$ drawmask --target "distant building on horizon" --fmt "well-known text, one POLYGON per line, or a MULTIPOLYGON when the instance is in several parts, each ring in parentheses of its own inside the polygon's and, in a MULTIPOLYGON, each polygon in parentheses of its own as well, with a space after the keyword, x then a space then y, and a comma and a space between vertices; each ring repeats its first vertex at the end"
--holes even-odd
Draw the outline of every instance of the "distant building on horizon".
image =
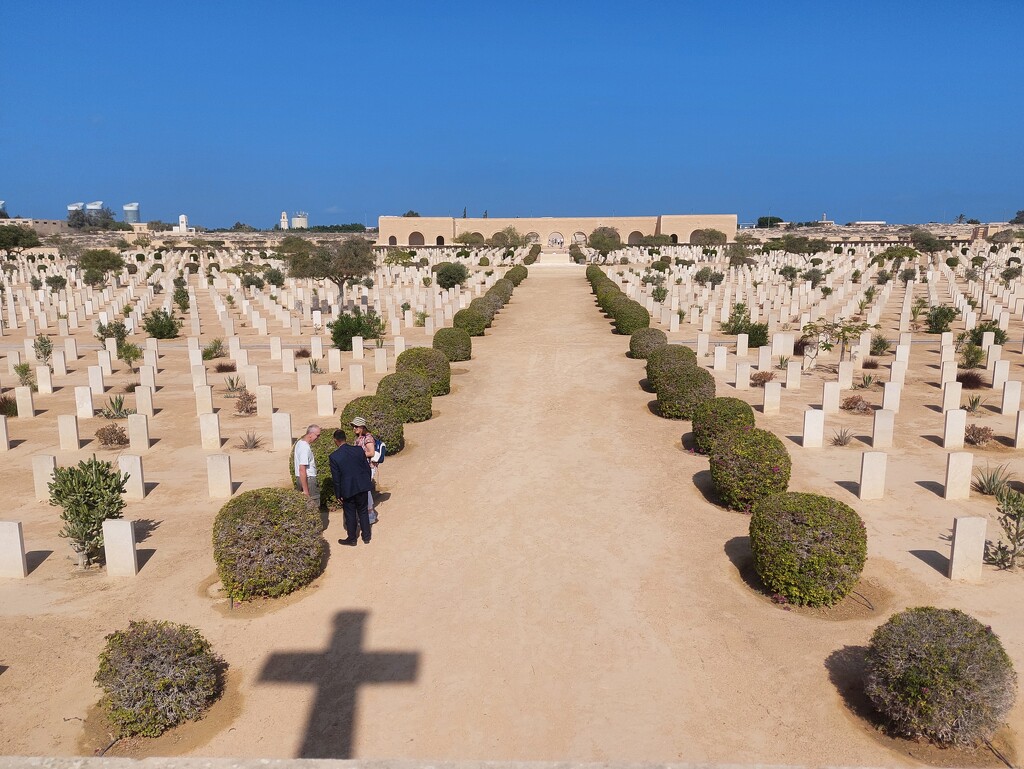
POLYGON ((308 214, 305 212, 297 212, 292 216, 291 223, 291 229, 308 229, 309 225, 308 220, 308 214))
POLYGON ((141 222, 140 215, 140 207, 138 202, 134 202, 123 205, 124 222, 131 224, 136 224, 141 222))
POLYGON ((97 215, 102 211, 103 207, 103 201, 94 201, 86 204, 83 208, 88 216, 90 214, 97 215))
POLYGON ((289 230, 289 224, 288 217, 286 211, 282 211, 280 215, 279 226, 279 230, 289 230))
POLYGON ((177 234, 193 234, 196 232, 195 228, 189 227, 188 218, 184 213, 178 216, 178 225, 172 226, 172 233, 177 234))

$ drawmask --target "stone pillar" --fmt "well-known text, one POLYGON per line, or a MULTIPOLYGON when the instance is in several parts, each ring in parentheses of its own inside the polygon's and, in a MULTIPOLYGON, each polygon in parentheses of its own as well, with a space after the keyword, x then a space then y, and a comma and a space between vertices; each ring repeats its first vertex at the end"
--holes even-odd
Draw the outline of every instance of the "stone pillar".
POLYGON ((864 501, 881 499, 884 497, 887 456, 886 452, 871 451, 862 453, 862 457, 859 488, 859 498, 864 501))
POLYGON ((872 445, 873 449, 891 448, 893 444, 894 426, 895 412, 883 409, 875 411, 873 416, 872 445))
POLYGON ((765 371, 771 369, 772 365, 772 355, 771 348, 767 346, 758 347, 758 360, 757 367, 759 371, 765 371))
POLYGON ((263 385, 255 388, 255 392, 257 399, 257 415, 261 417, 270 417, 273 413, 274 409, 273 404, 273 394, 272 387, 268 385, 263 385))
POLYGON ((290 450, 293 442, 292 434, 291 419, 290 414, 285 412, 277 412, 272 415, 272 426, 273 446, 274 450, 290 450))
POLYGON ((945 385, 956 381, 957 369, 957 365, 956 361, 948 361, 940 363, 940 368, 941 372, 940 377, 940 384, 945 385))
POLYGON ((142 460, 140 456, 127 454, 121 454, 118 458, 118 466, 120 473, 128 475, 125 493, 125 499, 132 500, 143 500, 146 495, 142 460))
POLYGON ((104 379, 102 369, 98 366, 88 366, 88 376, 89 386, 94 395, 102 397, 105 391, 104 379))
POLYGON ((364 341, 361 336, 356 336, 352 338, 352 360, 362 360, 364 357, 364 350, 363 345, 364 341))
POLYGON ((32 457, 32 463, 34 486, 35 493, 37 501, 48 501, 50 496, 48 486, 52 479, 54 471, 56 467, 56 458, 51 455, 36 455, 32 457))
POLYGON ((375 348, 374 353, 374 359, 375 373, 386 374, 388 371, 388 358, 386 348, 375 348))
POLYGON ((208 486, 210 498, 218 499, 231 497, 233 493, 230 456, 226 454, 216 454, 207 456, 208 486))
POLYGON ((350 386, 350 390, 359 392, 363 391, 364 387, 363 368, 361 364, 353 364, 349 366, 350 386))
POLYGON ((984 516, 963 516, 954 518, 953 534, 948 569, 948 577, 952 580, 975 582, 981 581, 985 547, 987 520, 984 516))
POLYGON ((295 373, 296 369, 295 358, 295 351, 291 348, 283 348, 281 354, 282 372, 288 374, 295 373))
POLYGON ((0 578, 25 578, 28 573, 22 525, 21 521, 0 521, 0 578))
POLYGON ((138 572, 138 565, 134 521, 119 519, 106 519, 102 524, 104 543, 104 552, 107 576, 112 577, 135 577, 138 572))
POLYGON ((972 478, 973 464, 973 454, 969 452, 952 452, 947 455, 947 464, 943 497, 948 500, 969 499, 972 478))
POLYGON ((891 382, 884 383, 883 404, 883 409, 898 413, 900 404, 902 384, 891 382))
POLYGON ((91 419, 94 415, 94 409, 92 389, 87 386, 75 386, 76 410, 77 419, 91 419))
POLYGON ((763 412, 766 416, 779 414, 781 403, 781 383, 776 381, 764 382, 763 407, 763 412))
POLYGON ((1001 404, 1001 414, 1006 415, 1014 415, 1018 413, 1020 407, 1021 389, 1021 381, 1011 380, 1004 383, 1001 404))
POLYGON ((333 348, 328 350, 327 360, 328 358, 328 369, 329 373, 340 373, 342 370, 342 364, 341 351, 335 348, 333 348))
POLYGON ((155 391, 156 385, 156 368, 153 366, 144 365, 139 367, 139 372, 140 384, 155 391))
POLYGON ((58 415, 57 419, 59 442, 60 449, 63 451, 78 451, 80 447, 80 440, 77 417, 74 415, 58 415))
POLYGON ((196 407, 196 411, 197 415, 209 414, 214 413, 213 405, 212 386, 204 385, 195 388, 194 392, 196 407))
POLYGON ((220 430, 219 415, 211 412, 203 414, 199 416, 199 421, 201 436, 201 445, 203 450, 208 451, 221 451, 222 439, 220 430))
POLYGON ((854 364, 850 361, 839 362, 838 371, 838 381, 840 390, 847 390, 852 389, 853 385, 854 364))
POLYGON ((737 361, 735 369, 735 389, 740 390, 750 390, 750 363, 743 361, 737 361))
POLYGON ((826 414, 835 414, 839 412, 840 408, 840 386, 839 382, 827 381, 823 383, 822 406, 822 411, 826 414))
POLYGON ((27 419, 35 419, 34 399, 31 387, 25 386, 19 386, 15 388, 16 401, 18 412, 17 417, 27 419))
POLYGON ((953 381, 945 384, 943 387, 942 408, 943 412, 960 408, 962 390, 962 386, 960 382, 953 381))
POLYGON ((749 335, 745 333, 741 334, 738 334, 736 338, 736 358, 745 358, 748 354, 748 349, 749 335))
POLYGON ((714 349, 713 366, 713 371, 724 371, 726 367, 727 353, 726 347, 722 345, 716 345, 714 349))
POLYGON ((311 369, 308 365, 302 364, 297 367, 297 391, 300 393, 309 393, 312 389, 312 376, 311 369))
POLYGON ((708 353, 710 334, 702 332, 698 333, 696 353, 697 358, 700 359, 707 356, 708 353))
POLYGON ((319 384, 316 389, 318 416, 333 416, 334 412, 333 387, 329 384, 319 384))
POLYGON ((149 417, 154 416, 153 397, 153 390, 149 387, 142 385, 138 385, 135 389, 134 393, 137 413, 149 417))
POLYGON ((42 365, 35 368, 38 391, 41 394, 48 395, 53 393, 52 374, 49 365, 42 365))
POLYGON ((959 409, 952 409, 945 412, 944 423, 943 448, 948 449, 962 449, 964 445, 964 440, 967 410, 959 409))
POLYGON ((204 365, 191 365, 191 372, 192 384, 195 389, 208 386, 207 371, 204 365))
POLYGON ((824 411, 816 409, 808 409, 804 412, 802 446, 805 448, 821 448, 823 445, 824 411))
POLYGON ((150 439, 148 425, 148 418, 147 414, 137 413, 128 416, 127 421, 131 452, 139 452, 148 451, 150 447, 150 439))

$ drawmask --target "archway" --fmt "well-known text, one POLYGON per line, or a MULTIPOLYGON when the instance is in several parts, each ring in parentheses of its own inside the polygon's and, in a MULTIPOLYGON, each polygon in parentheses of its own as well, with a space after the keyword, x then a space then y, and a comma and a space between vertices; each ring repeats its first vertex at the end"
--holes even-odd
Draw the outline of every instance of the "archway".
POLYGON ((556 231, 549 234, 547 241, 548 245, 552 247, 561 247, 564 243, 564 238, 561 233, 556 231))
POLYGON ((678 235, 674 233, 670 235, 671 243, 674 244, 678 244, 679 240, 678 239, 678 235))
POLYGON ((411 246, 421 246, 425 245, 425 240, 423 234, 417 231, 415 231, 409 234, 408 244, 411 246))
POLYGON ((586 244, 587 240, 587 235, 582 232, 575 232, 572 237, 573 242, 577 244, 582 245, 586 244))
POLYGON ((391 246, 397 246, 397 237, 393 235, 389 237, 388 241, 388 245, 391 246))
POLYGON ((525 237, 527 244, 534 244, 540 242, 540 234, 534 231, 530 231, 532 232, 527 233, 525 237))
POLYGON ((627 241, 627 245, 639 245, 643 236, 640 231, 634 231, 629 234, 627 241))
POLYGON ((437 236, 436 241, 436 245, 439 246, 444 246, 445 244, 445 240, 443 236, 437 236))

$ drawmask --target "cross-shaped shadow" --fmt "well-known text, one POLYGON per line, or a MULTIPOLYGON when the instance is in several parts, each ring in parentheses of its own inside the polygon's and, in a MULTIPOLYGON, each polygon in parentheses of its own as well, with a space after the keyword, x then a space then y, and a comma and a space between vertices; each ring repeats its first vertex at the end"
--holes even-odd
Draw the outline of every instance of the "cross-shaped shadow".
POLYGON ((410 683, 416 680, 419 654, 415 652, 365 652, 362 646, 367 612, 355 611, 335 614, 333 635, 327 649, 321 652, 279 652, 271 655, 260 674, 259 681, 291 683, 316 686, 317 692, 298 758, 352 758, 358 686, 370 683, 410 683))

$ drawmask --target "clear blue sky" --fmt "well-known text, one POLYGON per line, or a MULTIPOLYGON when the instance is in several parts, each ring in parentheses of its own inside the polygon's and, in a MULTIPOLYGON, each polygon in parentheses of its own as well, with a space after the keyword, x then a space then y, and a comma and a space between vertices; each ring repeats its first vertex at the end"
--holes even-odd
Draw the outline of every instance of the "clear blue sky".
POLYGON ((629 2, 269 2, 80 2, 6 2, 0 32, 0 195, 11 214, 64 217, 67 202, 102 199, 121 216, 121 204, 139 200, 144 218, 170 220, 185 212, 200 226, 229 226, 237 220, 268 228, 283 211, 307 210, 313 224, 362 221, 415 209, 426 215, 480 215, 486 208, 492 216, 735 213, 745 222, 769 212, 791 219, 884 219, 895 222, 949 220, 957 215, 1002 221, 1024 207, 1024 88, 1024 1, 947 2, 940 0, 629 2))

